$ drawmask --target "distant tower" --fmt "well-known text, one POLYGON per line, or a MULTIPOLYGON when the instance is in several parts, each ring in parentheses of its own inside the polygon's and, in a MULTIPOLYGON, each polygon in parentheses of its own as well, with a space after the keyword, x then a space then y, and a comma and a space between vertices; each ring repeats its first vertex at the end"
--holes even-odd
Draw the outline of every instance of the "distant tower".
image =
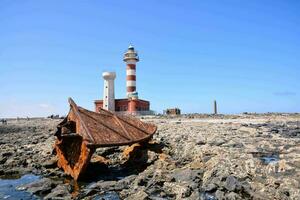
POLYGON ((217 103, 215 99, 214 102, 214 114, 217 114, 217 103))
POLYGON ((138 99, 138 94, 136 90, 136 64, 139 60, 138 53, 137 53, 132 45, 131 45, 127 48, 129 49, 125 52, 123 61, 126 62, 127 65, 126 70, 126 78, 127 96, 129 98, 138 99))
POLYGON ((104 72, 102 75, 104 79, 104 86, 103 105, 103 109, 105 109, 111 111, 115 111, 115 102, 114 85, 114 80, 116 77, 116 73, 114 72, 104 72))

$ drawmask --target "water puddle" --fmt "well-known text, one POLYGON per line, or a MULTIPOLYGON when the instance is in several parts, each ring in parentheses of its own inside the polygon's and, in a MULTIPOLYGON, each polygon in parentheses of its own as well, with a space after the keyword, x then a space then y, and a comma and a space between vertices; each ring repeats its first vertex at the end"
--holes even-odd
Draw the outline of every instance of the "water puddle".
POLYGON ((212 193, 206 192, 202 192, 201 195, 201 199, 206 200, 217 200, 217 199, 212 193))
POLYGON ((277 163, 279 160, 279 156, 275 155, 270 155, 272 156, 265 156, 261 158, 261 160, 263 163, 264 164, 277 163))
POLYGON ((99 195, 98 195, 91 200, 121 200, 116 192, 106 192, 105 194, 99 195))
POLYGON ((217 198, 211 193, 207 192, 203 192, 202 194, 201 192, 201 199, 206 200, 217 200, 217 198))
POLYGON ((279 155, 279 153, 277 152, 267 152, 269 153, 255 152, 257 153, 252 153, 254 157, 259 159, 262 163, 262 164, 266 165, 274 163, 276 163, 280 160, 279 155))
POLYGON ((23 184, 27 184, 35 181, 41 178, 32 174, 28 174, 26 175, 25 175, 16 179, 0 179, 0 199, 18 200, 22 199, 23 200, 34 200, 39 199, 39 198, 25 191, 20 191, 16 190, 16 187, 21 185, 23 184))

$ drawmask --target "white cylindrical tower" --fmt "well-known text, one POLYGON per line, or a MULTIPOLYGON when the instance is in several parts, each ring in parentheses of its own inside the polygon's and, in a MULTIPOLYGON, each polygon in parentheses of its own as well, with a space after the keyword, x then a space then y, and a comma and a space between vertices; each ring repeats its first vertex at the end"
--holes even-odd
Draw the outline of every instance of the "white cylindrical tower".
POLYGON ((125 52, 123 61, 126 62, 127 66, 126 67, 126 83, 127 97, 130 98, 138 98, 138 94, 136 90, 136 64, 139 60, 138 54, 137 52, 131 44, 128 48, 129 49, 125 52))
POLYGON ((103 109, 105 109, 111 111, 115 111, 115 102, 114 85, 114 80, 116 77, 116 73, 114 72, 103 72, 102 77, 103 75, 104 81, 103 99, 103 109))

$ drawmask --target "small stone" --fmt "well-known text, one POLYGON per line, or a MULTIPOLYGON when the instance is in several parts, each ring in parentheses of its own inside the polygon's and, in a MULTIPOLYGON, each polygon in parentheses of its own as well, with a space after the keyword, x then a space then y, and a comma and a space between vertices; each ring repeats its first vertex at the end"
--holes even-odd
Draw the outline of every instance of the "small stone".
POLYGON ((221 145, 226 143, 226 141, 224 139, 220 138, 216 138, 215 140, 211 141, 210 140, 210 145, 218 146, 222 146, 221 145))
POLYGON ((158 158, 158 154, 156 154, 156 153, 152 151, 148 151, 147 155, 148 155, 147 163, 150 164, 157 160, 158 158))
POLYGON ((49 160, 43 163, 42 166, 46 168, 53 168, 57 167, 57 159, 58 158, 54 157, 49 160))
POLYGON ((229 191, 233 191, 237 188, 239 183, 237 179, 233 176, 228 176, 226 179, 225 184, 225 188, 229 191))
POLYGON ((59 198, 66 199, 72 199, 72 195, 68 192, 68 189, 66 185, 59 185, 50 191, 52 192, 50 193, 44 197, 45 200, 50 199, 61 199, 59 198))
POLYGON ((225 200, 225 198, 224 194, 225 194, 223 191, 217 190, 215 193, 216 198, 219 200, 225 200))
POLYGON ((139 191, 127 197, 129 198, 126 199, 130 200, 133 199, 140 200, 144 200, 148 199, 148 194, 142 190, 139 191))
POLYGON ((242 200, 242 198, 237 194, 233 192, 228 193, 230 194, 226 194, 226 200, 242 200))
POLYGON ((97 189, 101 191, 105 191, 114 190, 115 188, 115 186, 117 182, 115 181, 102 181, 95 183, 88 187, 88 189, 97 189))
POLYGON ((4 164, 7 160, 7 158, 5 157, 0 157, 0 164, 4 164))
POLYGON ((206 139, 204 137, 200 136, 199 135, 196 139, 195 143, 198 145, 205 145, 206 143, 206 139))
POLYGON ((207 185, 204 189, 205 191, 209 192, 213 191, 217 189, 217 186, 213 183, 211 183, 207 185))
POLYGON ((201 170, 193 170, 186 168, 188 169, 178 169, 174 170, 174 171, 171 176, 177 181, 182 182, 189 182, 196 181, 194 180, 200 179, 200 175, 204 172, 201 170))

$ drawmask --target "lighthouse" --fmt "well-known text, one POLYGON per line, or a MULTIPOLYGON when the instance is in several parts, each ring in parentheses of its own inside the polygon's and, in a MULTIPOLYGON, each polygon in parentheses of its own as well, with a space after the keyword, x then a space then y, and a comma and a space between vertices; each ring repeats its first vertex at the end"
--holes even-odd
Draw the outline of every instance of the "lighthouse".
POLYGON ((124 53, 124 57, 123 60, 126 64, 126 89, 127 93, 126 94, 127 98, 132 99, 138 99, 138 93, 136 89, 136 64, 139 60, 138 54, 137 52, 131 44, 128 48, 128 50, 124 53))
POLYGON ((136 63, 140 60, 137 52, 133 46, 130 44, 126 51, 123 55, 123 60, 126 64, 126 98, 119 99, 115 99, 114 86, 114 79, 116 78, 116 74, 113 72, 104 72, 102 75, 104 79, 104 85, 103 100, 95 100, 94 105, 95 103, 95 111, 98 112, 102 109, 104 109, 115 112, 118 112, 122 114, 142 115, 149 114, 154 114, 150 109, 150 102, 146 100, 141 99, 138 97, 138 93, 136 87, 136 63))

